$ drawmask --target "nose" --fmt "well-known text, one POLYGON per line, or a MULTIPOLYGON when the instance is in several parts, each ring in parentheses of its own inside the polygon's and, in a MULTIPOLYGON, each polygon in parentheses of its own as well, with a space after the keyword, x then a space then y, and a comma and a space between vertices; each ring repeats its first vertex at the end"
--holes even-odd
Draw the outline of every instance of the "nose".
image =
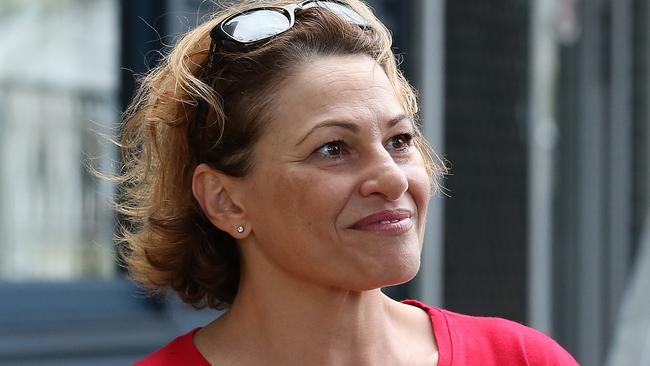
POLYGON ((396 201, 408 190, 408 180, 403 168, 397 164, 386 150, 384 150, 366 162, 366 168, 364 169, 363 180, 360 186, 360 194, 365 197, 375 194, 381 195, 390 201, 396 201))

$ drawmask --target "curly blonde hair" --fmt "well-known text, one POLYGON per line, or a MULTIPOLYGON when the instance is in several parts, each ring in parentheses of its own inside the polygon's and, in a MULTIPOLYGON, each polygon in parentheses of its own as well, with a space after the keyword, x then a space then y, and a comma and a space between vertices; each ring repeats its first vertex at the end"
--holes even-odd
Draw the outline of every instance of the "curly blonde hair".
MULTIPOLYGON (((207 70, 211 41, 209 33, 220 21, 231 15, 253 7, 286 4, 286 1, 246 1, 224 8, 207 21, 185 34, 159 64, 142 78, 133 101, 124 114, 120 145, 122 151, 123 167, 120 177, 121 195, 116 208, 125 218, 126 223, 118 235, 120 254, 134 280, 145 288, 155 292, 168 288, 175 290, 183 301, 196 307, 224 308, 232 303, 237 293, 240 270, 240 256, 235 239, 215 227, 208 221, 193 196, 191 187, 193 172, 198 164, 205 163, 229 175, 241 177, 253 169, 251 155, 256 142, 265 129, 265 123, 273 109, 274 94, 296 66, 322 56, 360 54, 371 56, 388 76, 407 114, 416 122, 417 106, 415 92, 399 71, 391 48, 392 42, 390 33, 365 4, 358 0, 347 0, 348 5, 367 20, 369 27, 364 28, 348 23, 327 10, 312 8, 298 11, 296 25, 288 31, 247 52, 220 50, 212 66, 207 70)), ((444 165, 434 163, 430 150, 421 136, 416 136, 416 143, 425 158, 427 168, 432 177, 439 175, 444 165)))

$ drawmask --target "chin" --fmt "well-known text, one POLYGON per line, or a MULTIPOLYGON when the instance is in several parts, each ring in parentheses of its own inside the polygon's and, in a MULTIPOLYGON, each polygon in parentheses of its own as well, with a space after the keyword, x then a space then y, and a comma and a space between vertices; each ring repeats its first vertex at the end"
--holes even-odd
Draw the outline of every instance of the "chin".
POLYGON ((382 266, 376 270, 371 271, 365 276, 365 280, 360 283, 355 290, 360 291, 366 291, 403 284, 413 279, 419 271, 420 263, 420 259, 418 256, 415 260, 403 261, 399 263, 392 263, 382 266))
POLYGON ((410 281, 417 275, 421 264, 421 254, 420 245, 409 247, 409 250, 402 252, 399 260, 391 260, 390 262, 386 263, 380 268, 379 277, 384 278, 386 283, 384 286, 392 286, 401 284, 410 281))
POLYGON ((418 259, 417 263, 407 267, 402 268, 400 272, 387 284, 381 287, 393 286, 402 284, 407 282, 413 279, 417 274, 419 270, 420 266, 420 262, 418 259))

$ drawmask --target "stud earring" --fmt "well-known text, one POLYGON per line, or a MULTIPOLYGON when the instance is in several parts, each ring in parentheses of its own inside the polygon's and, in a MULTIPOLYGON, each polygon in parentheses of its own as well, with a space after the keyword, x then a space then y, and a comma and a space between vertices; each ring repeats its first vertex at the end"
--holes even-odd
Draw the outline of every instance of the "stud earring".
POLYGON ((243 233, 245 229, 244 226, 240 225, 236 227, 236 231, 239 233, 243 233))

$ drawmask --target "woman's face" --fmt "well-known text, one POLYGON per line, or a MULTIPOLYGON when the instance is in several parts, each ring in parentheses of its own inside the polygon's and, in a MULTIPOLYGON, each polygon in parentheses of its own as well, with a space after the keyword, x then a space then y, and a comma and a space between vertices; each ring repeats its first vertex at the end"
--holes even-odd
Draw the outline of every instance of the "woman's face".
POLYGON ((326 286, 360 291, 406 282, 415 275, 419 267, 430 185, 421 154, 413 144, 414 126, 401 106, 385 73, 370 57, 360 55, 323 57, 301 66, 281 88, 275 99, 273 117, 254 151, 254 169, 244 180, 243 202, 252 229, 249 239, 241 245, 255 245, 254 251, 242 247, 244 255, 257 255, 285 274, 326 286))

